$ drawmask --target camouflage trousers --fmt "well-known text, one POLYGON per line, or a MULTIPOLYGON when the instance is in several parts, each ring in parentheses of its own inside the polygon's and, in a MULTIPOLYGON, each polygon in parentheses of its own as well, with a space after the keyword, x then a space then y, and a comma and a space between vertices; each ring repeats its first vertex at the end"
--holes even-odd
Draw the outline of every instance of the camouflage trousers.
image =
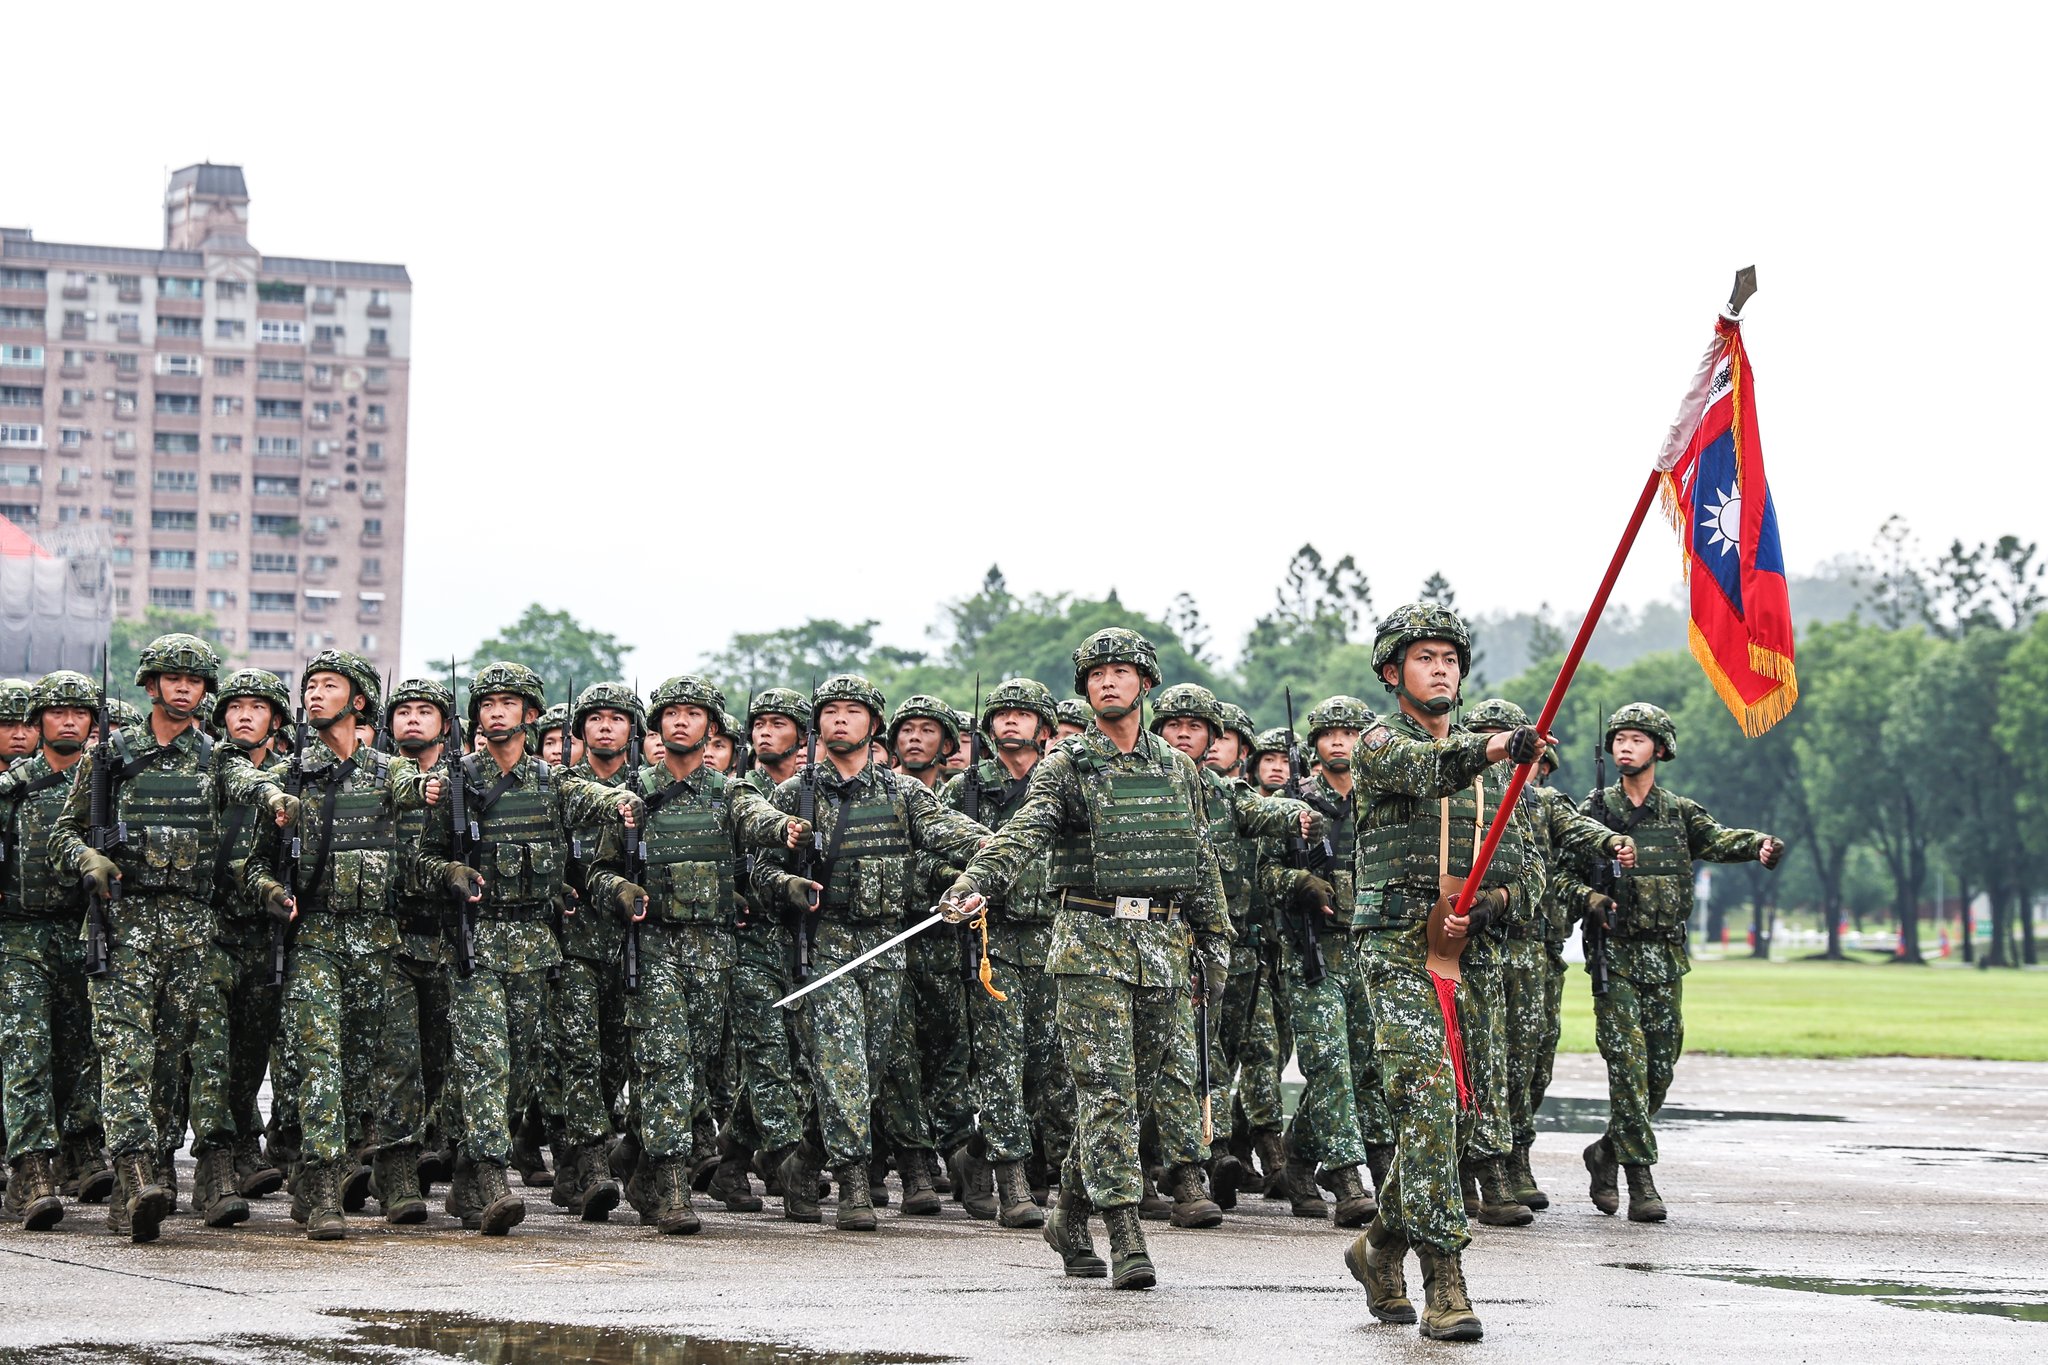
POLYGON ((537 1073, 541 1064, 541 1028, 546 991, 544 967, 526 973, 496 970, 479 964, 468 978, 450 977, 450 1025, 453 1062, 450 1079, 458 1109, 463 1152, 473 1161, 504 1162, 509 1154, 512 1122, 539 1093, 537 1073))
POLYGON ((244 1140, 253 1141, 264 1130, 258 1100, 264 1074, 280 1032, 282 991, 272 983, 271 959, 272 921, 267 917, 222 913, 207 959, 206 987, 199 1000, 199 1020, 193 1053, 192 1080, 194 1111, 213 1114, 220 1127, 194 1126, 194 1155, 244 1140))
POLYGON ((720 1046, 730 988, 729 970, 699 968, 686 938, 673 927, 649 922, 640 929, 640 989, 624 999, 631 1054, 633 1125, 647 1158, 656 1161, 690 1154, 694 1119, 705 1107, 710 1066, 720 1046))
MULTIPOLYGON (((1432 979, 1422 963, 1427 952, 1421 924, 1406 929, 1370 931, 1354 936, 1354 947, 1362 950, 1358 966, 1371 1001, 1374 1041, 1396 1143, 1395 1159, 1388 1179, 1379 1194, 1380 1219, 1406 1241, 1441 1254, 1456 1254, 1470 1242, 1460 1185, 1461 1127, 1471 1115, 1461 1115, 1442 1013, 1432 979)), ((1456 1009, 1462 1034, 1469 1038, 1480 1017, 1476 1002, 1468 989, 1459 989, 1456 1009)))
POLYGON ((392 1035, 384 1045, 395 1066, 394 1127, 404 1133, 404 1144, 436 1142, 459 1131, 448 1087, 451 1059, 449 970, 429 947, 425 949, 410 935, 396 957, 397 978, 387 1003, 386 1024, 392 1035), (416 1045, 408 1053, 401 1040, 416 1039, 416 1045))
POLYGON ((940 925, 907 944, 907 966, 881 1102, 884 1137, 895 1151, 933 1148, 948 1153, 967 1141, 973 1131, 974 1110, 968 1080, 970 1050, 967 996, 960 968, 958 928, 940 925))
MULTIPOLYGON (((629 998, 624 991, 621 963, 564 955, 559 980, 550 987, 547 1014, 548 1096, 544 1107, 552 1123, 559 1121, 562 1135, 570 1145, 587 1144, 611 1136, 635 1045, 628 1031, 629 998)), ((642 994, 646 992, 646 944, 651 926, 642 925, 642 994)))
POLYGON ((744 931, 737 935, 737 958, 730 985, 730 1028, 736 1060, 735 1101, 729 1125, 734 1141, 747 1148, 771 1152, 797 1143, 801 1137, 806 1100, 799 1079, 792 1025, 806 1017, 803 1011, 786 1011, 773 1004, 790 989, 786 957, 787 934, 778 929, 744 931))
POLYGON ((1291 1030, 1304 1080, 1288 1142, 1296 1154, 1329 1170, 1358 1165, 1367 1158, 1358 1120, 1360 1109, 1351 1057, 1354 1035, 1370 1032, 1370 1019, 1353 1026, 1348 1011, 1346 974, 1341 963, 1334 967, 1327 964, 1323 977, 1313 988, 1304 984, 1299 961, 1290 954, 1280 973, 1281 1005, 1291 1030))
POLYGON ((1055 1170, 1071 1144, 1074 1106, 1072 1087, 1056 1032, 1054 983, 1041 966, 1018 965, 1018 959, 1036 956, 1042 961, 1048 926, 990 924, 991 985, 1008 998, 999 1002, 977 981, 969 988, 968 1007, 971 1019, 971 1071, 979 1112, 979 1128, 991 1163, 1021 1161, 1032 1154, 1035 1134, 1055 1170), (1036 952, 1019 952, 1032 939, 1036 952))
POLYGON ((1651 1126, 1667 1095, 1683 1045, 1682 977, 1656 983, 1636 981, 1614 972, 1605 995, 1594 997, 1596 1041, 1608 1069, 1610 1106, 1607 1140, 1617 1159, 1623 1165, 1653 1165, 1658 1159, 1657 1141, 1651 1126))
POLYGON ((1200 1106, 1196 1092, 1194 1016, 1187 987, 1141 986, 1114 979, 1066 974, 1055 976, 1055 1021, 1075 1092, 1077 1122, 1062 1177, 1069 1186, 1077 1183, 1099 1210, 1134 1205, 1141 1196, 1140 1125, 1147 1113, 1156 1120, 1162 1161, 1169 1166, 1200 1161, 1207 1155, 1201 1139, 1200 1106))
MULTIPOLYGON (((899 966, 885 966, 887 954, 805 997, 805 1012, 809 1015, 810 1071, 815 1091, 820 1134, 829 1168, 869 1160, 873 1145, 871 1110, 882 1091, 890 1059, 906 972, 899 966)), ((822 975, 885 937, 885 928, 854 932, 828 921, 820 926, 813 954, 816 973, 822 975)))
POLYGON ((61 1141, 99 1146, 99 1073, 87 997, 83 950, 75 922, 0 920, 0 1077, 4 1077, 5 1156, 11 1163, 32 1152, 55 1154, 61 1141))
MULTIPOLYGON (((107 975, 89 981, 93 1037, 101 1068, 101 1105, 110 1156, 173 1150, 183 1141, 186 1065, 195 1039, 201 998, 206 988, 208 946, 138 948, 131 944, 117 921, 107 975)), ((194 1116, 201 1130, 216 1130, 231 1120, 203 1111, 194 1116)))
POLYGON ((1565 969, 1561 946, 1548 945, 1537 939, 1514 939, 1507 942, 1502 969, 1505 998, 1508 1069, 1508 1105, 1513 1145, 1519 1147, 1533 1144, 1536 1134, 1535 1119, 1549 1082, 1561 1028, 1561 1006, 1565 969))
POLYGON ((410 989, 391 946, 375 943, 363 925, 318 912, 301 918, 284 993, 284 1031, 303 1071, 299 1099, 303 1161, 336 1162, 365 1144, 380 1148, 402 1144, 412 1137, 410 1118, 422 1108, 417 1096, 397 1094, 397 1087, 413 1073, 405 1054, 417 1054, 417 1039, 401 1037, 390 1026, 389 1007, 410 989))
POLYGON ((1512 1144, 1504 971, 1499 958, 1491 961, 1467 962, 1462 969, 1463 984, 1460 994, 1461 1029, 1468 1077, 1474 1104, 1472 1122, 1467 1126, 1464 1153, 1469 1159, 1484 1160, 1508 1154, 1512 1144))
MULTIPOLYGON (((1279 1131, 1284 1121, 1280 1079, 1284 1059, 1280 1054, 1274 989, 1264 966, 1229 977, 1223 1001, 1212 1014, 1212 1057, 1218 1076, 1227 1082, 1234 1107, 1242 1110, 1251 1132, 1279 1131)), ((1227 1135, 1219 1132, 1217 1142, 1222 1146, 1227 1135)))

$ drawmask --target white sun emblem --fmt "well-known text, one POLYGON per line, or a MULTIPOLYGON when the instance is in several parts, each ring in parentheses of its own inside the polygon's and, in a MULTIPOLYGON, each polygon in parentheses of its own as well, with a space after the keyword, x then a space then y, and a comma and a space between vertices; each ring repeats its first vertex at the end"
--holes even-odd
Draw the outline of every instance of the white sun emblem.
POLYGON ((1704 508, 1711 527, 1709 549, 1718 546, 1724 556, 1731 551, 1739 548, 1740 540, 1741 500, 1738 489, 1732 488, 1718 492, 1719 502, 1704 508))

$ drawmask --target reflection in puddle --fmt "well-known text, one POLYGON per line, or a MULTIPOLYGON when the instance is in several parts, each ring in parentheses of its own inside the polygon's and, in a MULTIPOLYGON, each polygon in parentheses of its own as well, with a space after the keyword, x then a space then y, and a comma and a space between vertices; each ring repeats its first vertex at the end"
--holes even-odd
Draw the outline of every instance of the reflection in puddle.
POLYGON ((1945 1312, 1993 1315, 2026 1322, 2048 1322, 2048 1299, 2030 1286, 2022 1292, 2031 1296, 2019 1300, 1997 1296, 2011 1294, 2011 1290, 1931 1285, 1888 1280, 1769 1274, 1748 1267, 1687 1267, 1637 1263, 1618 1263, 1614 1268, 1650 1273, 1672 1274, 1755 1287, 1869 1298, 1887 1306, 1945 1312))
MULTIPOLYGON (((1544 1131, 1589 1132, 1604 1128, 1609 1118, 1609 1103, 1603 1099, 1552 1096, 1546 1096, 1537 1117, 1537 1128, 1544 1131)), ((1659 1125, 1710 1122, 1772 1122, 1843 1123, 1849 1121, 1841 1116, 1791 1112, 1727 1110, 1667 1105, 1655 1116, 1659 1125)))
POLYGON ((82 1343, 30 1349, 0 1349, 0 1365, 62 1359, 69 1365, 213 1365, 218 1362, 262 1361, 267 1365, 391 1365, 395 1362, 459 1361, 485 1365, 551 1365, 555 1362, 595 1365, 894 1365, 929 1365, 956 1357, 911 1353, 816 1351, 780 1343, 726 1340, 613 1327, 590 1327, 530 1322, 499 1322, 450 1313, 396 1312, 341 1316, 351 1324, 346 1338, 299 1341, 263 1336, 144 1346, 82 1343))
POLYGON ((1845 1150, 1901 1153, 1903 1160, 1911 1164, 1927 1166, 1951 1165, 1957 1162, 2008 1164, 2048 1164, 2048 1152, 1955 1146, 1930 1146, 1871 1144, 1850 1146, 1845 1150))

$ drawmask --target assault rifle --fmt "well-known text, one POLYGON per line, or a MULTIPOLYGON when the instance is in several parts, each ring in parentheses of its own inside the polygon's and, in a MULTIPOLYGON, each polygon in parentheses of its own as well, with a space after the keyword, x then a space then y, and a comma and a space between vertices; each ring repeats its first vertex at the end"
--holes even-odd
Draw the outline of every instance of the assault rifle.
MULTIPOLYGON (((1602 917, 1588 910, 1583 920, 1582 943, 1586 954, 1592 994, 1597 997, 1607 993, 1610 983, 1608 948, 1609 937, 1615 927, 1614 911, 1602 917)), ((1605 798, 1607 752, 1602 735, 1601 717, 1604 713, 1596 702, 1594 735, 1596 740, 1595 770, 1596 783, 1591 800, 1594 816, 1604 827, 1615 828, 1605 798)), ((1618 901, 1619 880, 1626 872, 1616 859, 1601 856, 1594 861, 1589 887, 1618 901)))
MULTIPOLYGON (((125 822, 118 821, 114 809, 114 782, 118 762, 108 694, 108 647, 103 645, 100 672, 100 700, 97 719, 100 740, 94 751, 89 793, 89 845, 96 851, 107 855, 126 840, 125 822)), ((121 897, 121 882, 112 878, 104 901, 87 884, 87 976, 104 978, 110 970, 111 908, 121 897)))
MULTIPOLYGON (((797 850, 792 869, 794 876, 815 882, 825 850, 825 837, 817 826, 817 811, 820 776, 818 765, 818 724, 814 715, 807 742, 806 769, 799 795, 799 818, 809 826, 809 834, 797 850)), ((801 985, 809 981, 811 973, 815 927, 821 901, 820 892, 810 891, 806 908, 796 913, 794 983, 801 985)))
POLYGON ((1211 1088, 1212 1074, 1210 1015, 1211 1004, 1207 974, 1198 951, 1191 960, 1196 1039, 1197 1086, 1201 1104, 1202 1141, 1205 1147, 1214 1141, 1211 1088))
POLYGON ((388 669, 385 674, 382 698, 386 699, 383 711, 377 719, 373 746, 384 753, 393 753, 392 734, 390 724, 390 707, 388 701, 392 691, 392 674, 388 669))
MULTIPOLYGON (((734 875, 736 927, 743 929, 749 926, 751 884, 755 856, 752 851, 742 848, 736 841, 733 871, 734 875)), ((733 778, 734 783, 742 783, 756 766, 752 746, 749 742, 745 746, 736 745, 733 778)))
MULTIPOLYGON (((980 822, 979 764, 983 756, 980 731, 981 691, 980 675, 977 671, 975 682, 974 705, 974 726, 969 735, 969 762, 963 777, 963 810, 969 819, 980 822)), ((979 958, 977 933, 969 923, 956 925, 960 975, 964 983, 979 981, 979 958)))
MULTIPOLYGON (((1281 914, 1294 939, 1301 966, 1304 987, 1319 986, 1326 974, 1326 963, 1319 943, 1318 928, 1309 914, 1282 907, 1281 914)), ((1335 851, 1327 835, 1315 849, 1300 833, 1291 833, 1288 842, 1288 862, 1290 867, 1325 874, 1335 865, 1335 851)), ((1295 729, 1291 687, 1284 691, 1287 718, 1288 778, 1282 789, 1284 795, 1296 800, 1306 801, 1301 785, 1307 766, 1306 756, 1300 752, 1295 729)))
MULTIPOLYGON (((640 926, 629 914, 625 923, 622 956, 623 985, 627 994, 637 994, 640 984, 640 926)), ((644 885, 646 858, 645 827, 623 829, 626 880, 636 885, 644 885)), ((643 736, 629 713, 629 741, 626 762, 627 788, 637 793, 643 736)), ((633 689, 638 696, 637 677, 633 689)))
MULTIPOLYGON (((480 829, 468 811, 466 762, 469 756, 462 723, 460 706, 451 700, 447 751, 449 756, 448 798, 451 827, 451 850, 457 863, 475 867, 470 860, 481 841, 480 829)), ((452 891, 457 907, 456 973, 460 979, 468 980, 475 968, 474 929, 473 911, 467 890, 452 891)), ((450 699, 458 696, 454 667, 450 662, 450 699)))
MULTIPOLYGON (((302 819, 295 820, 289 828, 277 830, 280 869, 286 889, 295 899, 303 892, 300 885, 303 859, 302 819)), ((305 709, 302 701, 295 714, 292 750, 287 763, 287 792, 296 799, 302 798, 305 784, 304 759, 309 736, 305 709)), ((286 979, 293 927, 297 922, 296 918, 289 922, 273 921, 271 941, 271 986, 280 988, 286 979)))
MULTIPOLYGON (((566 938, 566 920, 569 898, 576 893, 576 882, 582 850, 580 836, 576 828, 567 828, 568 844, 563 871, 561 894, 551 909, 551 929, 557 943, 559 956, 566 938)), ((571 764, 572 752, 570 726, 574 708, 575 689, 572 677, 567 689, 568 709, 558 733, 558 771, 566 777, 571 764)), ((562 966, 559 960, 546 971, 547 984, 558 984, 561 978, 562 966)))

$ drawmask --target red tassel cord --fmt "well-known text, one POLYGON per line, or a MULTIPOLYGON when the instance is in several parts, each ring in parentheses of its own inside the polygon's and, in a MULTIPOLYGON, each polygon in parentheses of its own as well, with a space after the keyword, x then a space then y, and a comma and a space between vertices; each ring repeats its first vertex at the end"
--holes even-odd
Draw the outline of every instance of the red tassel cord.
POLYGON ((1474 1108, 1468 1077, 1464 1048, 1458 1018, 1456 997, 1459 983, 1431 972, 1430 976, 1435 989, 1444 1024, 1447 1049, 1454 1073, 1458 1110, 1468 1111, 1474 1108))

